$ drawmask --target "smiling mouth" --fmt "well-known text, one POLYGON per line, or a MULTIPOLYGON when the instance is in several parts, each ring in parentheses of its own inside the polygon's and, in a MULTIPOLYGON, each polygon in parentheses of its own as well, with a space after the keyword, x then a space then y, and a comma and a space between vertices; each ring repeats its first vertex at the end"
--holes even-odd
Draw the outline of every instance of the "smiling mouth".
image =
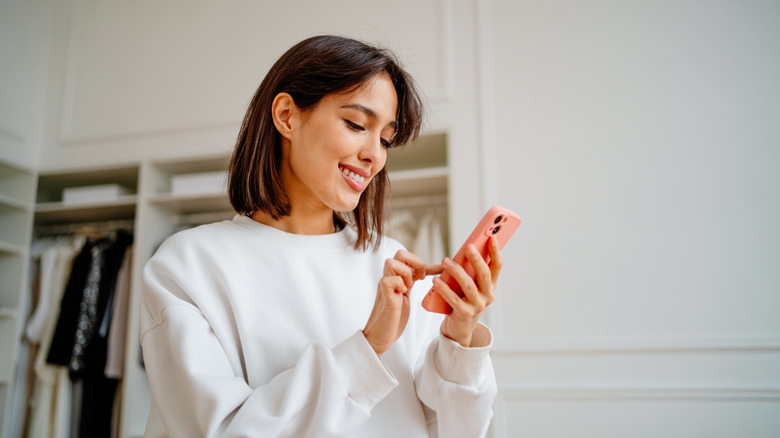
POLYGON ((361 184, 365 184, 366 178, 360 175, 356 174, 345 167, 339 166, 339 168, 344 175, 357 182, 361 184))

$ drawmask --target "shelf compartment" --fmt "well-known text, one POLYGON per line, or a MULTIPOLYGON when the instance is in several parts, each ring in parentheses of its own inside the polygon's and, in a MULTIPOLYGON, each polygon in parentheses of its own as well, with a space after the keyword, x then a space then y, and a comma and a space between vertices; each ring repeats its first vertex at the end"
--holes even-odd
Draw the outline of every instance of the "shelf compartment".
POLYGON ((440 194, 447 194, 447 189, 449 172, 446 166, 431 168, 403 170, 389 172, 389 176, 392 193, 393 198, 409 196, 414 196, 440 194))
POLYGON ((30 225, 31 211, 4 205, 0 207, 0 242, 8 243, 16 245, 22 245, 26 244, 30 231, 30 225))
POLYGON ((33 203, 30 201, 24 201, 6 194, 0 193, 0 214, 9 211, 17 210, 18 211, 29 211, 33 209, 33 203))
MULTIPOLYGON (((4 355, 14 351, 18 336, 16 332, 17 328, 17 322, 16 318, 0 318, 0 333, 4 334, 0 338, 0 351, 4 352, 4 355)), ((0 363, 0 383, 6 383, 10 381, 13 365, 10 360, 2 360, 0 363)))
POLYGON ((0 276, 3 280, 0 284, 0 308, 7 309, 17 309, 19 305, 20 294, 19 293, 22 287, 22 283, 24 263, 26 256, 21 248, 12 252, 0 251, 0 276))
POLYGON ((232 208, 229 202, 226 194, 204 194, 180 195, 168 193, 162 193, 150 196, 149 202, 161 208, 173 213, 180 214, 188 214, 205 212, 232 211, 232 208))
POLYGON ((25 248, 23 245, 11 243, 4 241, 0 241, 0 255, 23 255, 25 252, 25 248))
POLYGON ((386 166, 389 172, 417 169, 447 167, 447 138, 445 133, 434 133, 420 136, 413 142, 406 145, 389 149, 388 153, 386 166))
POLYGON ((89 203, 79 204, 65 204, 61 202, 50 202, 40 203, 36 205, 35 222, 36 226, 68 223, 91 222, 114 220, 132 219, 135 215, 137 200, 137 195, 127 195, 108 202, 89 203))
MULTIPOLYGON (((147 179, 148 187, 147 191, 163 197, 171 195, 172 185, 172 178, 177 175, 189 174, 206 172, 225 171, 228 169, 230 158, 229 154, 214 156, 195 158, 179 161, 158 161, 152 162, 148 169, 150 178, 147 179)), ((184 194, 178 195, 184 197, 184 194)))
POLYGON ((117 184, 125 188, 131 193, 137 193, 139 168, 138 164, 129 166, 111 167, 96 169, 71 170, 51 173, 42 173, 39 178, 37 194, 37 201, 39 205, 57 204, 62 202, 63 189, 67 188, 111 184, 117 184))
POLYGON ((25 206, 33 198, 35 187, 35 173, 31 170, 26 169, 0 161, 0 203, 14 203, 15 200, 25 206))
POLYGON ((18 310, 6 307, 0 307, 0 319, 14 319, 18 317, 18 310))

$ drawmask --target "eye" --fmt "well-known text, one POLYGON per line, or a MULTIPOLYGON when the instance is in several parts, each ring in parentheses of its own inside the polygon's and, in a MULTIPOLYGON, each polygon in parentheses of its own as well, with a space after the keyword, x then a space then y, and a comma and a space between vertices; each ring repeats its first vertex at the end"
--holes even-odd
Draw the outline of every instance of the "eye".
POLYGON ((390 140, 381 139, 380 142, 384 148, 389 148, 393 147, 393 145, 390 140))
POLYGON ((355 131, 363 131, 366 129, 360 125, 349 120, 345 119, 344 121, 347 126, 351 129, 355 131))

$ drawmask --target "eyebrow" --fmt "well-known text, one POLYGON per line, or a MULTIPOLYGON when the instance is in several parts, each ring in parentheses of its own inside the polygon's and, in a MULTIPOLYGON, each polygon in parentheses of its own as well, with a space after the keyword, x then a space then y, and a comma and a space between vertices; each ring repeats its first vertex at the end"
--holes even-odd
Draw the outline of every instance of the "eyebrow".
MULTIPOLYGON (((379 120, 379 115, 373 110, 361 104, 353 103, 349 104, 341 105, 341 108, 354 109, 364 113, 371 118, 375 120, 379 120)), ((398 128, 398 123, 394 120, 388 124, 393 127, 396 131, 398 128)))

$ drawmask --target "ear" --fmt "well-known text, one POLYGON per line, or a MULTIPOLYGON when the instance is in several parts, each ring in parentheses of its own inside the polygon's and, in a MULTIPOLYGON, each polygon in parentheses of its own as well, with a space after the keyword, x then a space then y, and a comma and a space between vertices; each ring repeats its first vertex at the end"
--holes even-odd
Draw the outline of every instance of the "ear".
POLYGON ((294 125, 292 118, 297 114, 298 110, 291 95, 283 92, 278 94, 273 100, 271 110, 273 122, 276 128, 283 137, 289 140, 291 138, 294 125))

